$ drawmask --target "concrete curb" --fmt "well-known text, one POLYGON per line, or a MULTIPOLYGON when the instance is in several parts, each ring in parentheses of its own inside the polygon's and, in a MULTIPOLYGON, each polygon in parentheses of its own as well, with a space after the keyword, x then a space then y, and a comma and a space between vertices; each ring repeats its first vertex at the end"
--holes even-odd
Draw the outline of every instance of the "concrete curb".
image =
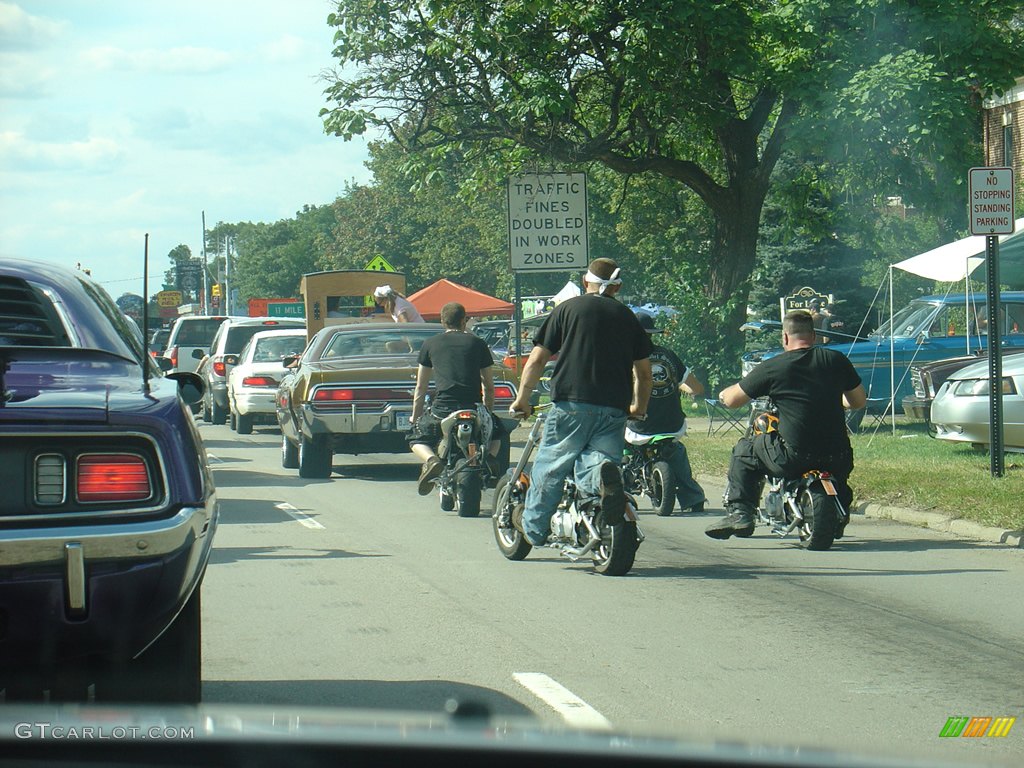
POLYGON ((940 513, 888 506, 872 502, 862 502, 854 507, 853 512, 863 514, 868 518, 887 519, 906 524, 929 528, 966 538, 997 543, 1024 549, 1024 531, 1009 531, 1002 528, 987 526, 965 520, 952 518, 940 513))

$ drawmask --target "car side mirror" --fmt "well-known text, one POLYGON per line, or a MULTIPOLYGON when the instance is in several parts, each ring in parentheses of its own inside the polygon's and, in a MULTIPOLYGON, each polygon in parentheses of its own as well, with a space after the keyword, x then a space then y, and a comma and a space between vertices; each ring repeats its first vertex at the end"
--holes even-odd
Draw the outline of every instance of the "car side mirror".
POLYGON ((194 359, 200 360, 206 356, 206 352, 201 349, 194 349, 191 356, 194 359))
POLYGON ((167 358, 163 357, 155 357, 154 360, 161 371, 165 373, 169 372, 173 367, 171 360, 167 358))
POLYGON ((223 360, 226 365, 237 365, 239 361, 238 355, 230 354, 224 356, 223 360))
POLYGON ((168 375, 167 378, 177 381, 179 397, 187 405, 192 405, 201 401, 205 391, 205 384, 202 378, 195 373, 180 371, 168 375))

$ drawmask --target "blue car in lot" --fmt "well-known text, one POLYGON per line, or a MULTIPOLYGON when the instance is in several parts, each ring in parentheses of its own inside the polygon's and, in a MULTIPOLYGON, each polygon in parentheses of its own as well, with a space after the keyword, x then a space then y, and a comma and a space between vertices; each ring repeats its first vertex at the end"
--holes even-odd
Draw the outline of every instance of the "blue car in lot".
POLYGON ((201 696, 200 590, 217 522, 217 496, 203 445, 188 406, 202 397, 202 382, 195 374, 182 372, 165 377, 146 349, 137 326, 122 314, 106 292, 82 272, 39 262, 0 258, 0 559, 0 686, 7 700, 33 700, 86 700, 90 694, 103 701, 197 702, 201 696))
MULTIPOLYGON (((895 404, 898 409, 905 398, 914 394, 913 382, 908 372, 910 366, 972 353, 987 348, 987 296, 979 293, 926 296, 912 300, 864 340, 846 340, 826 345, 847 355, 860 375, 869 398, 868 410, 878 412, 888 407, 893 380, 895 384, 895 404)), ((1003 350, 1024 350, 1024 291, 1007 291, 1000 295, 1000 327, 1003 350)), ((744 353, 743 360, 744 375, 759 362, 780 353, 781 348, 744 353)), ((750 323, 747 327, 762 327, 767 324, 750 323)))

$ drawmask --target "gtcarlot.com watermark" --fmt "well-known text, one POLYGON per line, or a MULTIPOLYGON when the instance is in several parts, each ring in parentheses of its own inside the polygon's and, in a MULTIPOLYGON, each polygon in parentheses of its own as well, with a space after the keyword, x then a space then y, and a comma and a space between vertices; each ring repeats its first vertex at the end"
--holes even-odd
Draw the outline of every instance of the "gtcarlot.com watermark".
POLYGON ((44 722, 23 722, 15 724, 14 735, 19 739, 110 740, 136 740, 140 739, 159 740, 194 740, 194 726, 130 726, 108 725, 69 725, 44 722))

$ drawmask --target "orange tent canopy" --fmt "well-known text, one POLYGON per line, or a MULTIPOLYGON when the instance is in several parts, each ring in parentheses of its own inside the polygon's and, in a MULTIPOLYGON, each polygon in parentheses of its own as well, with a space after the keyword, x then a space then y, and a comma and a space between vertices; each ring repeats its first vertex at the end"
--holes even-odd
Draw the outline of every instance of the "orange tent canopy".
POLYGON ((513 316, 515 305, 445 279, 440 280, 408 296, 408 300, 413 303, 425 320, 431 321, 440 319, 440 311, 444 304, 451 302, 459 302, 466 308, 467 316, 472 317, 495 316, 513 316))

